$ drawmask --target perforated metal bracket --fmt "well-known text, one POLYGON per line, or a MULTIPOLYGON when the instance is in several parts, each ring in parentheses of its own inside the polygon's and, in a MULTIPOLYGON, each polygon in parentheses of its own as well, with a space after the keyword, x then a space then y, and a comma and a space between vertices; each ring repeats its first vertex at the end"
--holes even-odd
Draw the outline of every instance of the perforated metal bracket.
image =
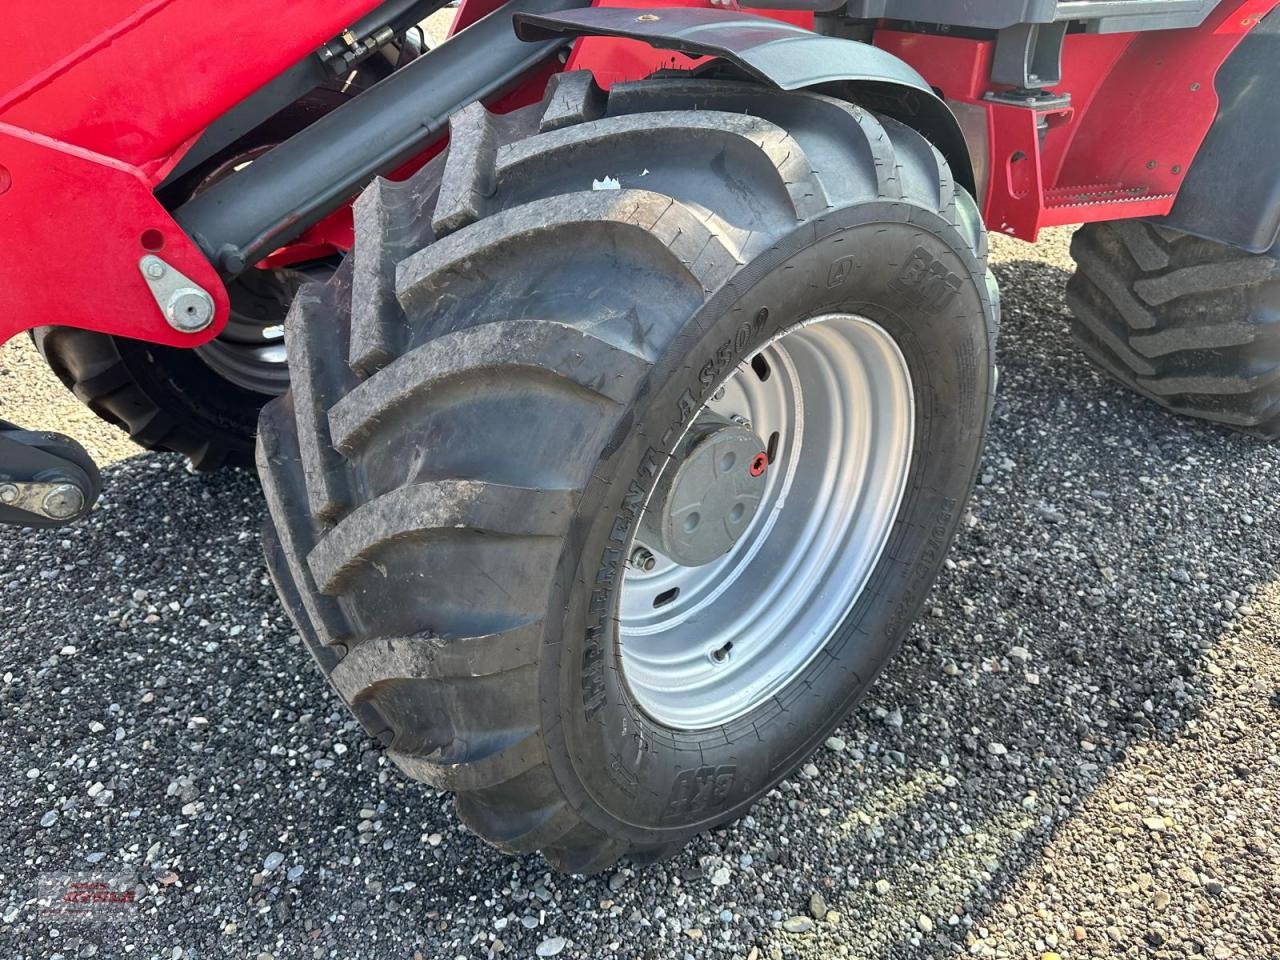
POLYGON ((215 306, 212 296, 196 283, 155 255, 146 255, 139 260, 139 268, 156 302, 171 327, 183 333, 196 333, 208 327, 214 318, 215 306))

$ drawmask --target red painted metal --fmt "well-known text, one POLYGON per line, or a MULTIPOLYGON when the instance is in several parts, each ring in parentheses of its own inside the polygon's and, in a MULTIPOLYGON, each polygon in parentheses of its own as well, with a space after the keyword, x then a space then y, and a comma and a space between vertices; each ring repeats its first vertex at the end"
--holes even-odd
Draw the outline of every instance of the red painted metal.
POLYGON ((221 0, 213 7, 205 0, 69 0, 54 3, 27 0, 5 4, 5 31, 22 41, 7 43, 0 64, 0 120, 133 165, 152 177, 175 150, 235 104, 377 5, 378 0, 327 0, 323 3, 294 0, 221 0))
POLYGON ((336 210, 309 228, 299 237, 260 260, 256 266, 262 269, 272 269, 326 258, 338 254, 346 254, 354 244, 354 226, 352 208, 349 204, 336 210))
POLYGON ((0 196, 0 284, 0 343, 26 328, 51 323, 88 328, 171 345, 195 346, 215 336, 227 320, 227 293, 215 271, 152 195, 152 191, 211 121, 374 7, 379 0, 330 0, 324 4, 281 0, 223 0, 213 9, 203 0, 68 0, 47 4, 33 0, 5 7, 5 30, 22 41, 8 44, 0 61, 0 161, 11 184, 0 196), (217 308, 213 325, 198 334, 179 334, 166 323, 137 267, 145 231, 157 231, 164 244, 158 255, 210 292, 217 308))
POLYGON ((1278 0, 1247 0, 1224 3, 1199 31, 1162 31, 1139 34, 1098 86, 1088 109, 1084 111, 1062 159, 1060 180, 1066 183, 1113 182, 1144 185, 1153 193, 1176 195, 1186 171, 1216 115, 1218 104, 1214 80, 1221 65, 1255 24, 1277 4, 1278 0), (1137 128, 1143 135, 1117 136, 1137 128))
POLYGON ((989 228, 1034 242, 1040 229, 1050 226, 1167 214, 1172 207, 1183 176, 1209 130, 1219 106, 1213 83, 1219 69, 1241 40, 1280 0, 1225 0, 1200 28, 1127 34, 1070 34, 1064 43, 1062 84, 1053 91, 1070 93, 1070 106, 1043 110, 986 100, 994 41, 880 30, 874 42, 912 64, 948 99, 984 113, 991 175, 982 208, 989 228), (1042 137, 1037 118, 1047 126, 1042 137))
POLYGON ((136 167, 0 122, 0 160, 9 174, 9 186, 0 196, 0 290, 5 291, 0 313, 0 342, 34 325, 55 324, 80 327, 177 346, 195 345, 211 337, 217 326, 197 335, 181 334, 168 325, 137 267, 142 256, 152 252, 213 294, 220 323, 228 311, 227 294, 214 268, 153 196, 152 186, 136 167))
MULTIPOLYGON (((63 0, 55 5, 24 0, 6 11, 6 30, 21 38, 0 61, 0 284, 0 341, 29 326, 59 322, 169 344, 195 345, 212 337, 226 320, 226 294, 214 271, 151 194, 209 122, 376 5, 379 0, 222 0, 214 9, 202 0, 63 0), (199 335, 180 335, 167 326, 137 270, 145 234, 162 242, 161 256, 214 294, 216 323, 199 335)), ((991 228, 1033 240, 1043 226, 1166 213, 1217 110, 1214 75, 1236 45, 1280 0, 1226 0, 1200 29, 1103 36, 1076 33, 1066 39, 1062 90, 1072 93, 1070 108, 1046 112, 1043 138, 1031 109, 986 101, 992 42, 878 30, 876 43, 909 61, 949 98, 983 112, 992 174, 983 207, 991 228)), ((567 67, 592 69, 602 86, 697 62, 628 40, 589 37, 574 45, 567 67)), ((263 262, 275 266, 350 248, 350 209, 344 207, 263 262)), ((501 112, 537 100, 555 64, 490 105, 501 112)), ((455 32, 496 8, 501 0, 462 0, 452 28, 455 32)), ((812 14, 777 10, 768 16, 812 27, 812 14)), ((406 176, 442 148, 439 142, 393 176, 406 176)), ((706 6, 710 0, 654 0, 653 6, 706 6)), ((633 5, 637 0, 597 0, 604 5, 633 5)))

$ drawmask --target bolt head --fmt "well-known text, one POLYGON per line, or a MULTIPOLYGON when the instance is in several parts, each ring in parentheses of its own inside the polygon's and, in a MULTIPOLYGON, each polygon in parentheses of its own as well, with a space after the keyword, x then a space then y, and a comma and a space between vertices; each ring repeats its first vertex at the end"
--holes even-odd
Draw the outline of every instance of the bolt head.
POLYGON ((169 298, 166 310, 166 315, 170 325, 181 332, 193 333, 204 329, 213 321, 214 305, 210 296, 203 290, 193 287, 183 287, 174 291, 169 298))
POLYGON ((58 485, 47 493, 42 503, 42 512, 47 516, 53 519, 63 520, 71 518, 81 511, 85 504, 85 497, 80 488, 72 484, 65 483, 58 485))
POLYGON ((243 252, 238 248, 230 244, 225 244, 219 252, 219 260, 223 269, 232 274, 238 274, 246 268, 247 262, 243 252))
POLYGON ((631 556, 631 560, 633 567, 647 572, 653 570, 656 565, 656 558, 649 550, 641 546, 637 546, 633 551, 631 556))
POLYGON ((146 264, 145 269, 147 276, 153 279, 159 279, 163 277, 166 271, 163 262, 156 258, 149 258, 146 264))
POLYGON ((19 488, 15 485, 11 483, 0 484, 0 503, 11 504, 18 500, 20 493, 19 488))

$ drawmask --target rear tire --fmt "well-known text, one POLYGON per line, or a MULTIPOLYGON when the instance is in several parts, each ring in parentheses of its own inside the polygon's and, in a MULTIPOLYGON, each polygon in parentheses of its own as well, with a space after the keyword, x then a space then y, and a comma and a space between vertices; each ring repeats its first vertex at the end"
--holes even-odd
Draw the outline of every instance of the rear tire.
MULTIPOLYGON (((133 440, 146 449, 175 452, 187 456, 194 470, 251 465, 258 414, 265 402, 288 388, 287 364, 264 364, 260 383, 250 385, 246 375, 232 371, 239 384, 223 373, 238 351, 217 340, 197 349, 168 347, 76 328, 46 326, 31 331, 34 344, 55 374, 96 416, 123 429, 133 440), (212 364, 199 351, 220 351, 212 364)), ((293 270, 253 271, 229 285, 233 314, 230 322, 249 328, 282 324, 292 297, 303 281, 303 274, 293 270)))
POLYGON ((455 793, 461 819, 491 844, 510 853, 542 852, 560 871, 599 872, 624 855, 643 862, 673 853, 691 834, 736 817, 811 752, 866 690, 901 640, 939 569, 973 482, 989 412, 996 304, 977 207, 953 182, 945 161, 915 130, 827 97, 682 78, 616 85, 606 98, 583 72, 558 76, 543 105, 499 119, 473 104, 452 118, 449 151, 402 185, 378 181, 357 200, 355 252, 330 283, 303 288, 286 324, 293 392, 263 410, 257 456, 270 510, 266 554, 282 599, 335 690, 407 775, 455 793), (747 712, 712 728, 682 729, 655 722, 629 690, 614 619, 640 514, 668 453, 704 403, 766 343, 805 320, 841 312, 867 318, 890 335, 910 371, 915 413, 909 469, 884 548, 850 610, 806 666, 747 712))
POLYGON ((1072 332, 1083 350, 1097 365, 1130 388, 1177 413, 1224 424, 1269 440, 1280 438, 1280 262, 1274 252, 1258 255, 1139 220, 1085 225, 1073 237, 1071 248, 1078 269, 1067 284, 1067 300, 1073 314, 1072 332))

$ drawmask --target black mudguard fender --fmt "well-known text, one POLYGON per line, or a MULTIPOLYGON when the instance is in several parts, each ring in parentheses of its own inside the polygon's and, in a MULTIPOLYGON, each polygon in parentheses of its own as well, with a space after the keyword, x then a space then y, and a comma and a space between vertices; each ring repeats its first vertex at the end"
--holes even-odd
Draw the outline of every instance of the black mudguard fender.
POLYGON ((686 7, 654 8, 591 7, 548 14, 517 14, 514 19, 517 35, 526 42, 587 36, 608 36, 639 40, 657 48, 695 56, 714 56, 742 74, 784 90, 809 89, 850 100, 912 126, 933 143, 950 163, 956 181, 972 193, 976 192, 972 164, 961 129, 950 110, 915 69, 891 53, 864 43, 821 35, 789 23, 736 11, 686 7))
POLYGON ((1216 77, 1219 108, 1215 121, 1190 167, 1170 215, 1155 222, 1256 253, 1280 248, 1280 166, 1276 160, 1280 147, 1280 9, 1268 14, 1233 52, 1216 77))

